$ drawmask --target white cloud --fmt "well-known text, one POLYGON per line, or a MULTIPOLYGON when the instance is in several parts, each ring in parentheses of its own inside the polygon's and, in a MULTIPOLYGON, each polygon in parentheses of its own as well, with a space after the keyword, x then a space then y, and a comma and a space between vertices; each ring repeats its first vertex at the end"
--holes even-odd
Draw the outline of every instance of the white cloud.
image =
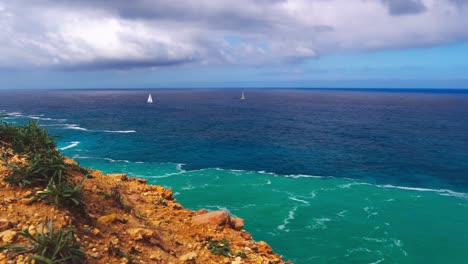
POLYGON ((144 0, 126 1, 122 0, 106 1, 72 1, 66 0, 0 1, 0 67, 15 67, 46 66, 70 68, 122 68, 145 67, 191 63, 218 64, 222 63, 247 64, 285 63, 345 51, 358 51, 413 47, 450 43, 467 39, 468 10, 463 1, 457 0, 277 0, 241 0, 237 1, 205 0, 184 2, 164 0, 154 1, 144 0), (225 42, 226 35, 238 38, 240 43, 225 42))

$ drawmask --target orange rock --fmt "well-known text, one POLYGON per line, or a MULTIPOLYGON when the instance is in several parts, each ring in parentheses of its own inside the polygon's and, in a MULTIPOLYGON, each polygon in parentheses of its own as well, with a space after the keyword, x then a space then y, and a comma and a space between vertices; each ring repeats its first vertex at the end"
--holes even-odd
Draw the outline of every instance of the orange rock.
POLYGON ((113 173, 111 174, 107 174, 106 176, 110 177, 114 177, 123 181, 127 181, 128 179, 128 178, 127 174, 121 173, 113 173))
POLYGON ((95 170, 91 172, 91 175, 95 177, 102 177, 103 175, 103 173, 101 171, 95 170))
POLYGON ((7 219, 0 219, 0 231, 3 231, 11 227, 12 225, 12 223, 7 219))
POLYGON ((198 215, 206 214, 207 212, 207 210, 203 208, 201 209, 200 209, 194 213, 195 216, 198 215))
POLYGON ((166 190, 162 193, 162 197, 169 200, 172 200, 173 199, 172 195, 173 197, 173 191, 170 189, 164 189, 166 190))
POLYGON ((129 234, 130 238, 131 239, 136 241, 144 239, 148 240, 152 238, 154 234, 154 232, 148 229, 142 228, 132 228, 126 231, 129 234))
POLYGON ((241 230, 244 226, 244 220, 240 218, 231 218, 231 227, 236 230, 241 230))
POLYGON ((199 224, 206 225, 213 225, 222 226, 228 224, 230 221, 230 216, 228 212, 221 210, 217 210, 219 211, 215 211, 200 215, 193 216, 192 218, 192 222, 199 224))
POLYGON ((0 237, 4 243, 8 244, 13 242, 17 234, 18 233, 12 230, 7 230, 0 233, 0 237))
POLYGON ((264 241, 260 241, 258 242, 257 243, 258 251, 261 253, 271 254, 273 251, 271 247, 265 242, 264 241))
POLYGON ((166 199, 171 200, 173 199, 172 194, 173 196, 173 191, 169 189, 165 189, 164 187, 160 186, 156 186, 156 192, 158 192, 161 196, 161 197, 166 199))
POLYGON ((111 223, 117 220, 117 218, 116 214, 112 214, 108 215, 102 216, 97 219, 97 221, 103 224, 106 224, 111 223))
POLYGON ((242 233, 241 231, 241 235, 244 239, 248 240, 251 240, 252 239, 252 235, 248 232, 244 231, 242 233))

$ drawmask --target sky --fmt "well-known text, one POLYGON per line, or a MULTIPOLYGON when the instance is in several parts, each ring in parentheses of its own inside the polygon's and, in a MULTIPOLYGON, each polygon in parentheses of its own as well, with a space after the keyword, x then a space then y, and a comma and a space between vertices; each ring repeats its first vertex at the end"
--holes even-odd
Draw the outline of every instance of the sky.
POLYGON ((352 88, 468 88, 468 0, 205 0, 191 1, 155 0, 0 0, 0 89, 69 88, 138 88, 213 87, 352 88))

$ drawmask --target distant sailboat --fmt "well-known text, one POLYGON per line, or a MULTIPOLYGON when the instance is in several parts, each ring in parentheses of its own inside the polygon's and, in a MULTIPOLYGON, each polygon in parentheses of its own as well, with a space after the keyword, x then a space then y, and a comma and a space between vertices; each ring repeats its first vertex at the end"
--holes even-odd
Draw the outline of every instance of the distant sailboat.
POLYGON ((150 93, 147 100, 148 105, 149 104, 153 103, 152 95, 150 93))
POLYGON ((242 94, 240 99, 243 100, 247 99, 246 98, 244 94, 244 91, 242 91, 242 94))

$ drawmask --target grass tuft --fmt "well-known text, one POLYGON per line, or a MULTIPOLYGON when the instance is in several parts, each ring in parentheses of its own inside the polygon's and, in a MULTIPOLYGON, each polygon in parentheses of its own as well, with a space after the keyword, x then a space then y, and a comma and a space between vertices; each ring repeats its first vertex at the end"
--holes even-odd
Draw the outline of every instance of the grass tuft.
POLYGON ((81 244, 77 242, 72 226, 67 230, 63 230, 61 227, 56 233, 51 220, 45 225, 43 225, 40 232, 36 229, 35 235, 31 234, 27 229, 17 233, 19 235, 24 237, 29 241, 30 245, 29 246, 23 245, 8 245, 0 246, 0 250, 9 249, 21 253, 34 253, 30 260, 35 260, 36 262, 49 264, 56 263, 68 263, 73 264, 78 263, 82 263, 85 258, 85 253, 80 249, 81 244), (45 230, 45 226, 47 226, 47 231, 45 230))
POLYGON ((82 194, 82 182, 85 178, 77 184, 68 179, 69 174, 68 168, 77 170, 79 168, 66 165, 64 156, 58 152, 54 142, 55 136, 50 136, 46 130, 40 127, 37 122, 30 121, 25 125, 12 125, 0 120, 0 147, 12 149, 14 153, 20 156, 24 160, 10 163, 8 155, 13 154, 6 154, 0 158, 11 170, 4 180, 10 183, 21 187, 38 186, 45 189, 36 193, 33 200, 42 200, 46 202, 55 204, 56 207, 64 207, 75 208, 80 205, 82 194))
POLYGON ((232 252, 231 251, 229 242, 225 239, 227 238, 223 238, 221 241, 213 240, 211 240, 208 244, 208 249, 213 253, 216 255, 229 256, 230 256, 232 252))

